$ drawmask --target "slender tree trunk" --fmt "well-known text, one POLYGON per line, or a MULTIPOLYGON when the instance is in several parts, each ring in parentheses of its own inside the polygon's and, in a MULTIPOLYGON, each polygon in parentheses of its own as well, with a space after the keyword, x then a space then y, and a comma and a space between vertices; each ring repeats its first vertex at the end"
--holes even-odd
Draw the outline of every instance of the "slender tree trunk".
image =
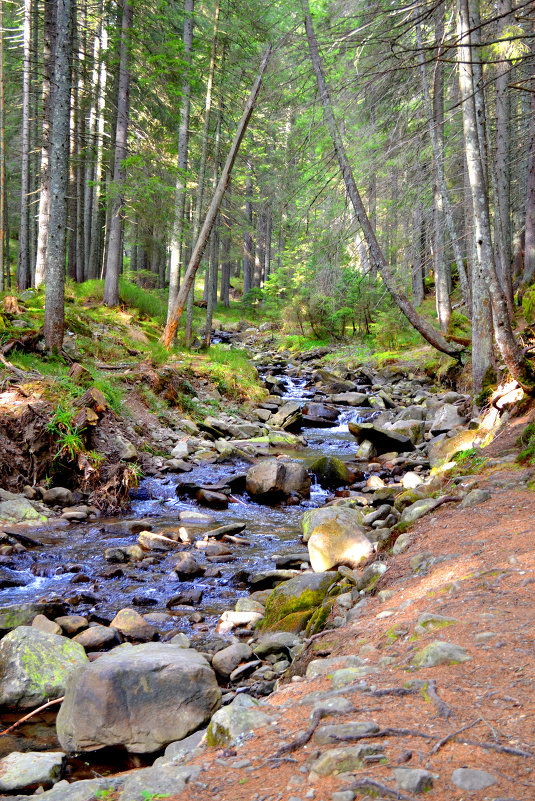
MULTIPOLYGON (((529 85, 530 91, 529 140, 528 148, 527 181, 525 215, 525 228, 524 267, 522 281, 524 287, 530 286, 535 279, 535 77, 532 77, 529 85)), ((532 52, 535 58, 535 38, 532 45, 532 52)), ((535 20, 533 26, 533 33, 535 37, 535 20)))
POLYGON ((193 249, 189 263, 174 306, 172 318, 167 323, 161 339, 166 348, 170 348, 189 292, 193 285, 198 268, 231 175, 232 170, 240 145, 244 136, 258 96, 271 53, 271 45, 266 50, 255 81, 250 93, 244 112, 241 118, 215 192, 209 207, 198 238, 193 249))
MULTIPOLYGON (((500 258, 502 269, 504 290, 512 313, 513 300, 512 277, 512 249, 511 204, 510 188, 511 182, 510 157, 511 125, 511 106, 510 91, 508 87, 511 66, 509 61, 500 61, 496 65, 496 152, 495 167, 496 177, 495 218, 495 240, 500 246, 500 258)), ((505 29, 512 23, 512 0, 497 0, 498 24, 498 38, 503 34, 505 29)))
MULTIPOLYGON (((5 258, 6 280, 7 290, 11 289, 12 284, 11 271, 10 237, 10 229, 8 207, 8 195, 6 191, 4 195, 5 230, 5 238, 4 242, 5 250, 5 258)), ((5 161, 4 163, 4 175, 5 173, 5 161)))
POLYGON ((246 230, 244 237, 243 276, 243 297, 245 297, 252 287, 253 281, 253 249, 252 228, 253 222, 252 199, 252 168, 251 161, 247 160, 247 173, 245 199, 246 230))
POLYGON ((109 306, 117 305, 119 301, 119 287, 118 283, 122 265, 122 242, 124 195, 124 186, 126 175, 125 159, 127 154, 127 136, 129 116, 129 93, 130 81, 129 58, 129 34, 132 26, 133 8, 129 0, 124 0, 121 33, 119 76, 113 181, 114 185, 114 197, 112 202, 110 228, 106 265, 106 270, 103 303, 109 306))
MULTIPOLYGON (((201 152, 199 168, 193 229, 192 242, 196 242, 200 232, 203 201, 209 133, 213 85, 217 54, 217 48, 220 6, 220 0, 216 0, 216 6, 214 14, 214 24, 211 53, 206 92, 201 152)), ((186 347, 191 346, 193 325, 194 287, 194 282, 191 287, 187 308, 185 338, 186 347)))
POLYGON ((68 176, 71 81, 72 30, 73 24, 73 0, 58 0, 57 9, 57 34, 55 58, 54 84, 55 88, 50 151, 50 192, 49 225, 46 265, 46 279, 44 333, 46 349, 50 351, 62 348, 64 329, 64 291, 66 247, 67 195, 68 176))
POLYGON ((220 300, 225 307, 229 308, 230 281, 231 267, 230 255, 231 249, 231 220, 229 214, 229 205, 228 197, 230 186, 229 187, 222 204, 221 219, 221 223, 223 232, 222 241, 222 262, 221 271, 220 300))
POLYGON ((19 256, 17 278, 18 289, 24 290, 28 288, 31 282, 30 260, 29 225, 30 157, 30 89, 31 67, 31 0, 24 0, 23 41, 23 73, 22 96, 21 176, 20 216, 19 239, 19 256))
MULTIPOLYGON (((530 363, 525 359, 521 348, 515 339, 511 326, 506 299, 498 279, 491 238, 491 231, 485 163, 482 150, 486 140, 481 138, 480 130, 485 120, 477 117, 484 106, 482 98, 478 97, 483 91, 482 83, 474 77, 470 37, 471 24, 478 14, 477 4, 472 0, 457 0, 459 74, 461 95, 463 107, 463 127, 469 178, 471 186, 479 275, 473 276, 473 294, 480 293, 486 283, 491 300, 495 336, 500 352, 512 375, 525 389, 532 391, 535 386, 535 376, 530 363)), ((474 388, 479 391, 484 373, 490 364, 490 358, 481 358, 481 351, 474 352, 474 347, 479 345, 473 334, 473 366, 474 388)), ((486 335, 486 328, 478 327, 478 319, 473 318, 473 332, 482 337, 486 335)), ((485 300, 481 307, 484 311, 485 300)))
MULTIPOLYGON (((218 228, 219 216, 216 219, 216 224, 212 231, 211 237, 209 261, 207 273, 207 307, 204 346, 209 349, 211 340, 211 331, 213 315, 213 311, 217 303, 217 294, 219 250, 219 232, 218 228)), ((217 123, 215 141, 213 182, 214 192, 216 191, 219 177, 221 149, 221 135, 224 107, 222 87, 221 87, 219 98, 217 123)), ((221 71, 223 74, 223 67, 225 60, 225 49, 223 49, 221 64, 221 71)))
POLYGON ((356 185, 339 130, 335 119, 329 94, 323 73, 316 39, 307 0, 302 0, 307 37, 312 62, 317 81, 324 114, 347 191, 352 203, 356 220, 360 223, 369 250, 371 259, 375 265, 393 300, 416 330, 436 349, 449 354, 456 354, 462 349, 455 343, 450 343, 424 318, 416 310, 403 292, 399 291, 377 240, 356 185))
POLYGON ((93 189, 88 188, 86 194, 91 194, 90 203, 91 212, 88 217, 89 233, 89 247, 86 252, 87 274, 88 278, 95 278, 99 275, 102 262, 103 229, 106 218, 106 211, 102 191, 106 181, 106 168, 103 157, 103 149, 105 126, 105 101, 108 78, 105 55, 108 47, 108 38, 106 28, 102 23, 100 34, 100 69, 95 90, 98 94, 95 151, 91 156, 95 161, 94 173, 95 177, 93 189))
POLYGON ((415 307, 419 306, 423 301, 424 297, 424 265, 426 240, 425 227, 425 220, 422 203, 418 203, 413 215, 413 257, 411 273, 411 298, 412 302, 415 307))
POLYGON ((6 188, 5 173, 5 87, 4 64, 4 0, 0 0, 0 292, 4 292, 5 257, 5 217, 6 213, 5 206, 5 192, 6 188))
POLYGON ((178 153, 177 164, 178 172, 175 199, 175 213, 173 229, 171 240, 171 255, 169 277, 168 320, 171 313, 179 288, 182 257, 186 193, 186 175, 188 163, 189 128, 191 97, 191 77, 190 72, 193 44, 194 14, 194 0, 185 0, 184 8, 185 14, 183 34, 183 48, 182 59, 185 64, 181 89, 181 106, 178 139, 178 153))

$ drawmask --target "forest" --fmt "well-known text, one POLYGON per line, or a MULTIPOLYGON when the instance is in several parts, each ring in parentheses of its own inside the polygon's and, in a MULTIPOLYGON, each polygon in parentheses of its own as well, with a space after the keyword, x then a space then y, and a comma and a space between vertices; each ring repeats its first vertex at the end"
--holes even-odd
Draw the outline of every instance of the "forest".
POLYGON ((412 338, 415 330, 441 352, 470 361, 476 393, 492 373, 497 356, 526 389, 534 385, 528 340, 515 336, 515 314, 521 304, 530 323, 535 302, 535 165, 534 20, 531 2, 514 2, 316 3, 220 3, 68 2, 2 3, 0 58, 1 263, 0 291, 46 286, 44 329, 47 349, 61 349, 64 331, 64 282, 104 279, 103 303, 111 307, 119 303, 119 277, 159 293, 169 305, 164 343, 170 346, 182 308, 186 308, 184 342, 191 345, 194 296, 206 309, 206 333, 216 307, 240 299, 250 307, 283 310, 288 325, 305 336, 335 339, 397 336, 412 338), (233 162, 225 164, 241 127, 233 162))

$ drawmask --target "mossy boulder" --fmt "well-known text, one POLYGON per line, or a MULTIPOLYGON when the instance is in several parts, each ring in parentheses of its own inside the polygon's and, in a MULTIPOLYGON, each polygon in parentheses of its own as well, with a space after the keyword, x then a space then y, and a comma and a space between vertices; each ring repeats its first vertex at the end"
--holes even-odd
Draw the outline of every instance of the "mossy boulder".
POLYGON ((334 571, 318 573, 305 573, 277 586, 270 595, 266 603, 265 615, 258 627, 263 630, 295 632, 296 633, 304 629, 317 608, 321 606, 332 584, 336 581, 338 574, 334 571))
POLYGON ((36 509, 28 499, 22 496, 4 501, 0 503, 0 521, 12 523, 26 523, 47 522, 47 516, 36 509))
POLYGON ((312 463, 309 467, 309 472, 316 476, 317 481, 322 487, 329 488, 335 488, 343 484, 352 484, 354 476, 345 463, 336 457, 328 456, 321 456, 312 463))
POLYGON ((465 648, 454 644, 438 640, 432 642, 416 653, 413 660, 413 666, 416 668, 427 668, 442 665, 454 665, 463 663, 471 659, 465 648))
POLYGON ((232 703, 219 710, 212 716, 206 735, 207 745, 214 747, 225 747, 242 735, 247 734, 255 729, 268 725, 271 721, 270 717, 261 710, 258 703, 249 696, 244 694, 238 694, 232 703))
POLYGON ((416 488, 406 490, 398 494, 395 499, 394 505, 397 510, 401 512, 405 509, 418 501, 423 499, 426 497, 428 490, 424 487, 421 486, 416 488))
POLYGON ((68 679, 78 669, 88 664, 88 659, 82 646, 65 637, 44 632, 29 626, 20 626, 4 637, 0 643, 0 705, 10 708, 23 709, 36 707, 48 700, 60 697, 64 694, 68 679))

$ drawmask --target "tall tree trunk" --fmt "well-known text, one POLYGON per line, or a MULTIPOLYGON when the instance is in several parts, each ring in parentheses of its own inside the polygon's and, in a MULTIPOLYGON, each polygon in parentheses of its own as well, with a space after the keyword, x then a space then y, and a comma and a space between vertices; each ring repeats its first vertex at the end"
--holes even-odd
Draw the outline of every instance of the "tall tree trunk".
POLYGON ((105 128, 105 101, 108 77, 105 54, 108 47, 108 35, 104 24, 102 24, 100 34, 100 69, 95 91, 98 91, 95 153, 90 157, 95 159, 94 173, 95 177, 93 189, 88 188, 87 193, 91 195, 90 206, 91 212, 88 218, 90 244, 86 254, 87 267, 86 271, 89 278, 97 278, 102 264, 103 230, 106 218, 106 211, 102 189, 106 182, 106 167, 103 157, 103 148, 105 128))
POLYGON ((31 284, 30 260, 29 223, 30 160, 30 90, 31 68, 31 0, 24 0, 23 39, 23 73, 22 96, 21 169, 20 223, 19 232, 19 256, 17 276, 17 284, 20 290, 26 290, 31 284))
POLYGON ((461 349, 456 343, 450 343, 424 318, 414 308, 404 293, 398 289, 376 237, 358 191, 341 136, 335 119, 329 94, 324 76, 307 0, 302 0, 308 44, 312 62, 318 85, 325 118, 331 137, 347 192, 352 203, 356 220, 360 225, 369 249, 371 259, 375 265, 393 300, 416 330, 434 347, 440 351, 453 355, 458 353, 461 349))
POLYGON ((4 257, 5 251, 5 218, 6 214, 5 203, 5 192, 6 188, 5 173, 5 85, 4 62, 4 0, 0 0, 0 292, 4 292, 4 278, 6 261, 4 257))
POLYGON ((177 178, 175 200, 175 211, 171 243, 171 255, 169 276, 168 319, 171 313, 179 288, 182 257, 186 193, 186 175, 188 163, 189 128, 191 97, 191 76, 190 72, 193 44, 194 14, 194 0, 185 0, 184 7, 185 15, 183 33, 183 48, 182 59, 184 63, 181 90, 181 105, 178 138, 177 178))
MULTIPOLYGON (((529 136, 527 171, 526 203, 525 208, 525 229, 524 266, 522 280, 523 287, 528 287, 535 279, 535 77, 532 77, 529 85, 530 95, 529 136)), ((532 53, 535 58, 535 38, 532 44, 532 53)), ((535 37, 535 20, 533 26, 533 33, 535 37)))
POLYGON ((122 241, 124 198, 124 185, 126 177, 125 159, 127 154, 127 138, 129 115, 129 95, 130 81, 129 58, 129 36, 132 25, 133 13, 133 8, 129 0, 124 0, 122 18, 119 74, 113 181, 114 185, 114 196, 112 202, 109 238, 106 262, 106 268, 103 303, 111 307, 119 303, 119 277, 122 265, 122 241))
POLYGON ((247 165, 247 173, 245 197, 245 205, 246 227, 244 237, 243 276, 243 297, 245 297, 252 287, 253 283, 253 272, 254 268, 253 253, 252 227, 253 223, 252 198, 252 167, 251 162, 248 158, 247 165))
POLYGON ((231 221, 230 217, 228 196, 230 188, 229 186, 222 205, 221 218, 221 224, 223 232, 222 239, 222 260, 221 271, 220 300, 225 307, 229 308, 230 281, 231 267, 230 255, 231 249, 231 221))
POLYGON ((241 143, 244 136, 258 96, 271 53, 271 45, 266 50, 257 75, 233 140, 216 189, 209 207, 198 238, 193 249, 189 263, 174 306, 172 317, 167 323, 161 339, 166 348, 170 348, 188 295, 193 285, 200 262, 227 187, 229 182, 233 166, 241 143))
MULTIPOLYGON (((531 365, 525 358, 512 330, 505 297, 498 279, 491 238, 491 227, 488 200, 488 189, 483 151, 485 141, 480 132, 484 119, 478 119, 478 114, 484 106, 481 96, 484 87, 473 69, 470 33, 473 20, 477 18, 478 8, 474 0, 457 0, 458 49, 460 85, 463 111, 463 130, 473 207, 478 275, 473 276, 473 289, 474 297, 487 286, 492 306, 495 338, 501 354, 513 377, 527 390, 532 391, 535 386, 535 375, 531 365)), ((490 364, 490 358, 482 358, 481 346, 474 336, 486 337, 487 322, 482 323, 486 328, 478 326, 478 319, 474 316, 473 323, 473 367, 474 389, 478 391, 487 368, 490 364), (479 345, 478 350, 474 353, 474 347, 479 345)), ((485 310, 485 300, 480 309, 485 310)))
POLYGON ((423 301, 425 292, 424 277, 424 266, 426 241, 425 220, 422 203, 421 202, 416 205, 413 216, 413 257, 411 273, 411 298, 412 302, 415 307, 419 306, 423 301))
MULTIPOLYGON (((205 332, 204 344, 206 348, 210 348, 213 311, 217 303, 219 247, 220 242, 218 226, 219 216, 211 234, 211 238, 209 260, 207 275, 207 306, 205 332)), ((216 189, 219 177, 221 149, 221 135, 224 107, 222 86, 219 95, 218 113, 215 140, 213 181, 214 193, 216 189)), ((223 67, 225 59, 225 48, 223 48, 221 63, 221 71, 223 74, 223 67)))
MULTIPOLYGON (((216 63, 219 20, 220 10, 220 0, 216 0, 216 6, 214 14, 214 23, 210 61, 205 99, 204 118, 201 151, 196 196, 196 202, 193 226, 192 243, 196 242, 200 231, 206 171, 206 166, 212 98, 214 76, 216 63)), ((185 338, 186 347, 191 346, 193 325, 194 287, 194 282, 191 287, 187 308, 185 338)))
POLYGON ((49 228, 46 263, 46 281, 44 327, 45 346, 49 350, 61 350, 63 341, 64 327, 64 291, 66 248, 67 192, 68 174, 70 105, 71 89, 71 70, 73 11, 73 0, 57 0, 57 33, 55 57, 54 82, 55 87, 50 150, 50 191, 49 228))
MULTIPOLYGON (((512 274, 512 243, 510 186, 511 182, 510 160, 511 108, 510 91, 508 87, 511 65, 509 61, 503 60, 496 63, 496 157, 495 162, 496 184, 495 211, 495 241, 499 244, 504 290, 512 313, 513 303, 512 274)), ((512 21, 512 0, 497 0, 498 23, 497 38, 501 36, 512 21)))

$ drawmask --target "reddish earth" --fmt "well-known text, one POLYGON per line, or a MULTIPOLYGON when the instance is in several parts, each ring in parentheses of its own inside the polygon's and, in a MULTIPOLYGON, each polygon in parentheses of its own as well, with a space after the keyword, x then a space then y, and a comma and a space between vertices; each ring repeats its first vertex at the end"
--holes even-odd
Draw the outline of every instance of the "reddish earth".
POLYGON ((359 741, 383 744, 386 759, 355 772, 310 780, 309 765, 317 755, 331 748, 356 744, 349 742, 320 747, 312 740, 279 760, 271 760, 280 745, 291 742, 310 726, 311 692, 332 689, 331 676, 289 682, 270 697, 267 711, 274 712, 275 724, 255 732, 255 736, 237 749, 209 750, 193 760, 205 767, 197 782, 175 797, 181 801, 286 801, 311 798, 329 801, 332 792, 350 788, 357 780, 372 779, 391 789, 390 796, 380 789, 361 790, 356 798, 412 798, 411 792, 398 795, 392 769, 400 765, 427 769, 435 775, 434 786, 426 795, 436 801, 486 800, 501 801, 533 801, 535 794, 534 594, 535 582, 534 494, 526 488, 533 471, 514 464, 513 443, 527 421, 521 418, 487 449, 486 454, 496 459, 482 475, 462 478, 492 492, 491 499, 464 511, 458 504, 446 504, 413 526, 414 541, 406 553, 389 558, 387 571, 376 589, 392 592, 388 599, 370 598, 362 616, 344 628, 326 631, 309 645, 310 657, 358 654, 380 671, 365 678, 372 690, 403 687, 409 680, 435 681, 438 696, 452 711, 448 719, 441 717, 429 691, 379 697, 360 691, 357 680, 340 691, 354 706, 354 712, 324 717, 320 725, 372 720, 383 728, 408 729, 412 732, 359 741), (411 666, 415 652, 437 638, 464 647, 471 658, 467 663, 416 670, 411 666), (452 784, 452 771, 463 767, 489 771, 497 780, 490 788, 471 793, 452 784), (458 620, 453 625, 419 635, 413 629, 421 613, 435 613, 458 620), (411 567, 411 558, 424 552, 440 559, 418 576, 411 567), (466 727, 466 731, 437 747, 441 739, 466 727), (495 463, 508 454, 509 461, 495 463))

